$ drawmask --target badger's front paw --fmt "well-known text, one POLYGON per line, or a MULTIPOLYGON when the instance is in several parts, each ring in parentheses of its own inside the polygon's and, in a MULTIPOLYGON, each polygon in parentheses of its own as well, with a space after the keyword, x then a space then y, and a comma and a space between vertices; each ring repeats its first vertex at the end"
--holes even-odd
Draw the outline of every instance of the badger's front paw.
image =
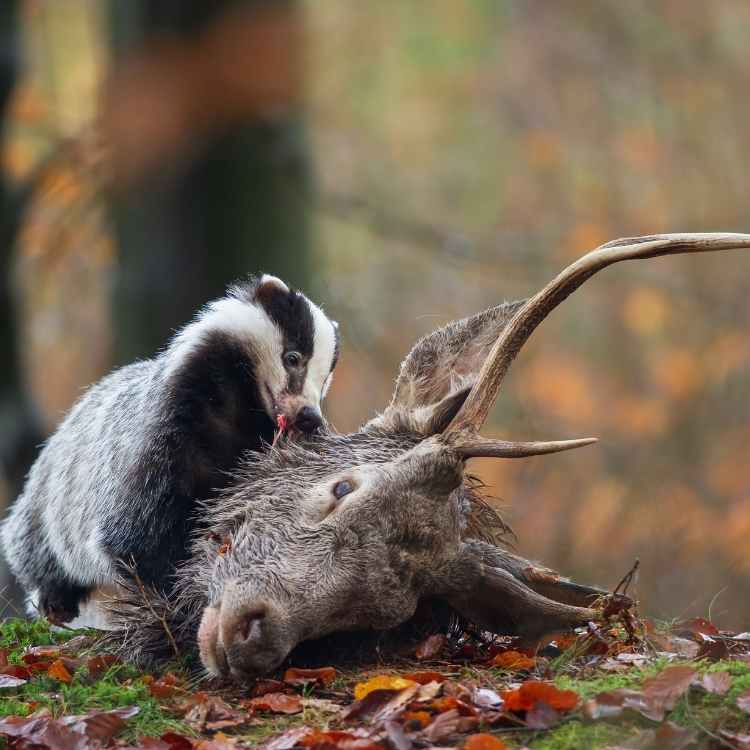
POLYGON ((50 623, 60 626, 72 621, 79 615, 79 605, 88 595, 88 589, 72 584, 66 584, 48 588, 42 588, 39 593, 39 612, 48 619, 50 623))

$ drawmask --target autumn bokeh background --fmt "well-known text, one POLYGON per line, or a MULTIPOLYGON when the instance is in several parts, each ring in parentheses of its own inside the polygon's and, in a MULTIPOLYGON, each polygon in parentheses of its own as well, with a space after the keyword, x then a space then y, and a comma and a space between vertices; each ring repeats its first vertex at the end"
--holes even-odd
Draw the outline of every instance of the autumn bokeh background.
MULTIPOLYGON (((750 59, 747 48, 750 8, 743 0, 578 1, 438 0, 431 2, 318 0, 291 7, 302 28, 280 46, 302 61, 293 77, 305 93, 294 104, 297 131, 313 169, 280 226, 300 256, 249 231, 237 248, 249 271, 262 267, 301 282, 342 324, 344 353, 327 407, 338 429, 352 429, 386 403, 399 361, 416 338, 443 323, 507 299, 524 298, 586 250, 614 237, 673 231, 747 231, 750 227, 747 174, 750 163, 750 59)), ((490 429, 519 440, 599 435, 599 446, 560 456, 476 464, 518 535, 518 550, 586 582, 612 586, 640 558, 638 592, 644 611, 660 617, 709 616, 719 624, 745 630, 750 620, 750 256, 739 254, 662 259, 614 267, 589 282, 541 327, 515 364, 490 429)), ((218 21, 198 63, 173 45, 114 54, 112 29, 122 31, 124 2, 26 0, 20 3, 25 65, 7 112, 2 165, 8 180, 34 188, 16 236, 15 276, 25 378, 48 431, 84 386, 101 376, 118 358, 113 351, 113 322, 126 311, 111 303, 113 282, 127 242, 154 256, 175 238, 174 228, 144 223, 129 233, 110 209, 124 194, 148 196, 159 188, 162 173, 201 155, 206 137, 237 121, 288 116, 283 85, 262 113, 238 105, 245 81, 279 72, 262 57, 280 52, 243 42, 241 25, 218 21), (219 59, 225 63, 226 90, 192 74, 219 59), (128 77, 127 65, 145 50, 148 75, 128 77)), ((213 181, 209 194, 215 217, 236 198, 234 188, 213 181)), ((255 183, 247 212, 264 213, 267 183, 241 160, 255 183)), ((194 272, 177 263, 152 275, 155 289, 168 275, 188 285, 194 272)))

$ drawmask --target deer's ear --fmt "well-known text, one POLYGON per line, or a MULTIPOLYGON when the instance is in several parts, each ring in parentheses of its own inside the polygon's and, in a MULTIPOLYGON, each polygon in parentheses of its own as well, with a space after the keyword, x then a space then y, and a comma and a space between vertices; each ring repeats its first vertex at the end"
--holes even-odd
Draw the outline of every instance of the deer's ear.
POLYGON ((490 350, 502 330, 523 302, 503 303, 468 318, 453 322, 420 339, 412 349, 402 363, 391 402, 383 413, 366 426, 390 431, 407 430, 427 435, 441 432, 457 412, 475 381, 490 350))
POLYGON ((468 396, 471 389, 470 385, 450 393, 435 403, 411 409, 404 408, 399 405, 391 405, 381 414, 367 423, 366 428, 378 429, 390 432, 408 432, 429 436, 441 433, 450 423, 468 396))

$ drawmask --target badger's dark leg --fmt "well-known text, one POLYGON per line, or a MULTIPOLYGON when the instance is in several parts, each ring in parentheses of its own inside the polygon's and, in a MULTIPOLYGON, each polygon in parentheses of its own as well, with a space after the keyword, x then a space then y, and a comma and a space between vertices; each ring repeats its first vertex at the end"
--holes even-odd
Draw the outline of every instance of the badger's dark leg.
POLYGON ((90 588, 81 586, 69 581, 59 580, 61 581, 45 581, 38 590, 38 606, 40 614, 44 615, 52 624, 61 625, 71 622, 79 615, 80 605, 92 593, 90 588))

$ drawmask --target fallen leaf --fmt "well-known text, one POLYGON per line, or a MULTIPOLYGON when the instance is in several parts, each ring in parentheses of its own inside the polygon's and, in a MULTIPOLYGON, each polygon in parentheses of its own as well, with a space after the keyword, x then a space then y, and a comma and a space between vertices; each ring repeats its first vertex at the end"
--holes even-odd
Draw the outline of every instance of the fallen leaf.
POLYGON ((413 744, 411 740, 405 733, 401 725, 394 721, 390 720, 385 723, 384 727, 389 744, 394 750, 412 750, 413 744))
POLYGON ((59 657, 61 651, 59 647, 53 646, 36 646, 27 648, 23 654, 22 659, 25 664, 33 664, 40 661, 49 661, 59 657))
POLYGON ((138 706, 108 711, 94 711, 84 715, 67 716, 57 720, 53 718, 50 712, 44 709, 28 717, 19 717, 13 716, 0 719, 0 735, 11 739, 14 745, 23 747, 36 746, 44 748, 68 748, 73 749, 105 746, 125 725, 126 720, 136 715, 139 711, 138 706))
POLYGON ((432 744, 445 739, 457 733, 460 720, 462 718, 457 710, 451 710, 437 716, 433 722, 422 732, 423 737, 432 744))
POLYGON ((660 721, 664 718, 665 712, 672 710, 678 700, 689 688, 696 674, 696 670, 688 666, 673 666, 666 668, 654 677, 648 679, 644 682, 642 691, 648 705, 647 710, 640 710, 643 715, 656 721, 660 721))
POLYGON ((91 677, 97 678, 103 674, 115 665, 121 663, 119 658, 110 654, 102 654, 90 658, 86 663, 88 672, 91 677))
POLYGON ((578 703, 579 698, 578 694, 570 690, 560 690, 550 683, 538 681, 526 681, 518 689, 503 692, 501 696, 507 710, 520 712, 532 710, 538 702, 543 702, 556 710, 564 712, 573 710, 578 703))
POLYGON ((688 637, 694 636, 698 634, 711 635, 719 635, 719 629, 711 622, 703 618, 697 617, 677 623, 674 629, 677 634, 688 637))
POLYGON ((498 693, 493 690, 485 688, 477 688, 473 693, 472 700, 475 705, 485 708, 492 708, 500 706, 502 703, 502 699, 498 693))
POLYGON ((493 666, 505 669, 514 670, 525 670, 532 669, 536 664, 536 660, 518 651, 512 650, 500 653, 494 656, 490 663, 493 666))
POLYGON ((198 692, 193 694, 180 704, 179 710, 184 713, 184 720, 199 732, 207 730, 213 731, 230 727, 238 726, 248 723, 250 716, 246 711, 238 711, 234 709, 222 699, 216 696, 210 696, 204 692, 198 692))
POLYGON ((380 744, 349 732, 339 731, 333 731, 307 730, 306 734, 297 741, 297 745, 317 750, 329 750, 333 747, 345 746, 347 748, 356 748, 356 750, 368 750, 371 748, 384 748, 380 744))
POLYGON ((8 650, 0 647, 0 668, 7 666, 8 662, 8 650))
POLYGON ((150 694, 154 697, 161 699, 167 699, 172 697, 177 693, 182 691, 178 684, 179 680, 173 673, 165 673, 160 679, 152 681, 148 686, 150 694))
POLYGON ((750 688, 739 695, 736 700, 736 705, 742 710, 750 714, 750 688))
POLYGON ((47 671, 47 675, 52 678, 64 683, 69 684, 72 682, 72 676, 61 659, 57 659, 50 665, 47 671))
POLYGON ((183 735, 172 732, 167 732, 160 736, 160 741, 166 744, 170 750, 192 750, 193 744, 191 740, 183 735))
POLYGON ((7 688, 14 688, 27 683, 27 680, 15 677, 11 675, 0 674, 0 689, 7 688))
POLYGON ((243 706, 254 711, 261 711, 282 714, 294 714, 302 712, 302 702, 300 696, 278 692, 276 693, 269 693, 262 696, 253 698, 242 703, 243 706))
POLYGON ((507 750, 507 745, 500 739, 491 734, 478 733, 469 737, 464 745, 465 750, 507 750))
POLYGON ((284 674, 283 680, 288 683, 298 685, 303 685, 314 682, 324 687, 330 685, 335 679, 337 674, 335 668, 331 667, 324 667, 315 669, 289 668, 284 674))
POLYGON ((415 698, 421 686, 413 683, 406 688, 399 690, 373 690, 366 694, 364 698, 356 701, 343 712, 342 717, 345 721, 359 720, 377 723, 389 718, 398 712, 415 698))
POLYGON ((645 698, 641 692, 627 688, 620 688, 609 691, 604 691, 585 701, 582 709, 585 717, 590 720, 610 719, 619 717, 627 707, 637 711, 646 706, 645 698))
POLYGON ((559 724, 560 720, 560 713, 545 702, 539 700, 531 709, 526 712, 525 719, 525 723, 530 729, 539 730, 547 730, 559 724))
POLYGON ((266 679, 257 681, 250 692, 250 697, 259 697, 267 693, 282 692, 287 688, 287 684, 284 681, 272 679, 266 679))
POLYGON ((447 678, 438 672, 432 671, 420 671, 418 672, 408 673, 403 675, 403 678, 420 684, 421 685, 426 685, 432 682, 443 683, 447 678))
POLYGON ((415 681, 406 679, 398 676, 386 675, 378 675, 364 682, 358 683, 354 689, 354 698, 361 701, 367 694, 375 690, 400 690, 417 685, 415 681))
POLYGON ((704 688, 707 692, 719 695, 723 695, 727 693, 731 687, 732 683, 732 677, 728 672, 722 671, 716 672, 706 672, 698 684, 704 688))
POLYGON ((299 745, 299 741, 311 731, 308 727, 297 727, 288 730, 279 736, 269 740, 261 746, 264 750, 290 750, 299 745))
POLYGON ((735 734, 722 730, 720 733, 721 738, 732 747, 736 750, 750 750, 750 734, 735 734))
POLYGON ((0 668, 0 675, 6 675, 14 677, 18 679, 28 680, 32 678, 32 673, 28 667, 17 665, 7 665, 0 668))
POLYGON ((405 724, 413 723, 419 726, 419 728, 425 728, 432 720, 434 715, 429 712, 424 710, 420 710, 418 711, 406 711, 401 714, 401 717, 405 724))
POLYGON ((415 654, 417 659, 423 660, 435 658, 443 649, 447 641, 446 635, 441 634, 434 634, 427 638, 417 646, 415 654))

